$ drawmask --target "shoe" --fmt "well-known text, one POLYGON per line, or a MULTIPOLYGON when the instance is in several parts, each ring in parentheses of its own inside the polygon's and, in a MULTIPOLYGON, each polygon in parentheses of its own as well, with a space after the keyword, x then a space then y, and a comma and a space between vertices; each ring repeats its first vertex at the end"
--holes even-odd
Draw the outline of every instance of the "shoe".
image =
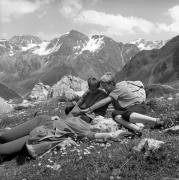
POLYGON ((4 156, 0 154, 0 165, 3 161, 4 163, 4 156))
POLYGON ((165 123, 165 122, 159 119, 158 118, 153 128, 151 129, 162 129, 164 127, 165 123))
POLYGON ((115 132, 111 133, 111 137, 109 139, 114 141, 118 141, 124 138, 131 138, 135 135, 133 133, 124 131, 122 130, 118 130, 115 132))
POLYGON ((133 134, 133 136, 136 136, 140 138, 142 136, 142 132, 141 131, 137 131, 129 129, 128 130, 129 132, 133 134))
POLYGON ((134 132, 135 135, 140 138, 142 136, 142 132, 137 131, 139 132, 134 132))

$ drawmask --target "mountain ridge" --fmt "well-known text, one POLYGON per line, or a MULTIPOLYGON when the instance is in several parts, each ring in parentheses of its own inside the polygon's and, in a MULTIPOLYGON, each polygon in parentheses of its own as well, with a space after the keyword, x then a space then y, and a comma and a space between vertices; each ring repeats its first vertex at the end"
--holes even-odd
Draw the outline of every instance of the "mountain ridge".
POLYGON ((0 46, 0 52, 2 51, 0 58, 0 82, 2 82, 8 86, 14 89, 21 94, 24 94, 34 86, 34 84, 41 80, 47 83, 51 85, 59 80, 64 76, 70 73, 73 75, 77 75, 81 78, 86 79, 90 76, 94 75, 94 76, 98 77, 107 71, 118 72, 130 58, 140 50, 134 45, 126 45, 122 43, 119 43, 108 37, 103 35, 94 35, 89 37, 84 34, 74 30, 73 30, 57 38, 55 38, 50 41, 42 41, 37 37, 28 35, 18 36, 11 37, 11 41, 6 41, 9 45, 9 49, 5 48, 4 44, 0 41, 3 46, 0 46))
POLYGON ((145 51, 145 50, 141 51, 132 58, 130 62, 125 65, 122 70, 116 74, 116 79, 120 81, 121 80, 123 79, 128 80, 140 80, 144 82, 145 84, 160 83, 169 83, 179 81, 179 36, 176 36, 166 43, 162 48, 158 49, 154 49, 149 51, 145 51))
POLYGON ((88 77, 93 76, 99 77, 107 71, 113 72, 114 74, 120 71, 136 54, 140 52, 140 49, 134 44, 124 43, 115 41, 111 38, 103 35, 94 35, 89 37, 82 33, 72 29, 71 31, 49 41, 42 41, 39 37, 31 35, 14 36, 8 41, 0 40, 0 81, 17 92, 22 95, 30 91, 37 82, 41 81, 48 85, 53 85, 64 76, 70 74, 77 76, 86 80, 88 77))

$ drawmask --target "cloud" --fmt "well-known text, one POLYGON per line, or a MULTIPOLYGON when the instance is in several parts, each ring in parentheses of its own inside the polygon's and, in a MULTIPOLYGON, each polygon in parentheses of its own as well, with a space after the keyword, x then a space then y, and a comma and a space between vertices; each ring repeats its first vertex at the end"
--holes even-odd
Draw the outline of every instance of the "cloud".
POLYGON ((73 18, 77 16, 84 8, 85 7, 90 8, 94 7, 97 3, 101 2, 103 0, 64 0, 60 1, 57 2, 61 2, 59 4, 59 11, 61 14, 63 16, 67 18, 73 18))
POLYGON ((168 8, 167 14, 171 19, 172 22, 170 24, 162 23, 157 23, 158 29, 159 32, 164 31, 166 32, 177 33, 179 32, 179 5, 173 7, 169 9, 168 8))
POLYGON ((134 33, 138 32, 142 32, 146 34, 148 34, 153 30, 155 29, 155 25, 153 23, 142 18, 134 17, 133 16, 127 17, 120 15, 122 14, 113 15, 115 14, 110 14, 93 10, 85 10, 85 8, 90 9, 94 6, 100 1, 98 0, 62 0, 59 7, 59 12, 65 17, 69 19, 78 24, 85 25, 96 25, 103 28, 104 30, 102 33, 115 36, 122 35, 126 33, 134 34, 134 33))
POLYGON ((153 30, 155 29, 155 25, 153 23, 142 18, 135 17, 131 16, 129 17, 125 17, 120 14, 115 15, 113 14, 109 14, 102 12, 91 10, 84 10, 86 11, 82 11, 79 15, 75 17, 74 21, 77 23, 86 24, 96 25, 104 27, 106 29, 105 32, 109 35, 122 35, 127 33, 132 34, 136 33, 137 32, 142 32, 146 34, 148 34, 153 30))
POLYGON ((61 14, 62 15, 66 17, 67 18, 72 18, 74 17, 81 11, 82 7, 82 1, 80 0, 64 0, 60 3, 59 7, 59 11, 61 14))
POLYGON ((8 39, 8 33, 5 32, 1 34, 1 38, 6 39, 8 39))
POLYGON ((27 0, 1 0, 0 4, 1 8, 1 21, 6 22, 10 22, 12 17, 18 17, 25 14, 33 13, 35 11, 40 8, 40 3, 36 2, 32 2, 27 0))
POLYGON ((38 12, 37 15, 38 18, 41 19, 46 15, 47 15, 47 11, 41 11, 43 12, 38 12))

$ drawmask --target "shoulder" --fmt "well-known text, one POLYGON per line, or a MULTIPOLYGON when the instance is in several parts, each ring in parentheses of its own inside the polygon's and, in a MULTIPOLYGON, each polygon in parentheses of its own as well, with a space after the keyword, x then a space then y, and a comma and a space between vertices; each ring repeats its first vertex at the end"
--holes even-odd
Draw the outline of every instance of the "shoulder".
POLYGON ((127 85, 127 81, 120 81, 122 82, 118 82, 116 85, 116 89, 122 89, 126 87, 127 85))
POLYGON ((82 96, 83 97, 84 97, 88 95, 90 91, 88 90, 86 90, 82 96))
POLYGON ((126 90, 127 84, 127 82, 126 81, 122 81, 118 83, 117 83, 114 90, 111 92, 116 93, 126 90))
POLYGON ((100 89, 99 88, 96 92, 96 95, 101 97, 105 97, 104 98, 108 96, 106 92, 104 90, 100 89))
POLYGON ((107 94, 104 90, 100 89, 98 89, 97 92, 103 94, 107 94))

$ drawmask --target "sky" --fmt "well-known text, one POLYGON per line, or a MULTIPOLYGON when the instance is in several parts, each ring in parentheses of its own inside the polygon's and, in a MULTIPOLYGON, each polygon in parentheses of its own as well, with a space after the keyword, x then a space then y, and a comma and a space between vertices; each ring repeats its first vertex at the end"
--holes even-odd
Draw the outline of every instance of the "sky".
POLYGON ((106 35, 119 42, 128 42, 139 38, 143 38, 147 40, 167 40, 179 34, 179 0, 0 0, 0 39, 9 39, 15 35, 21 35, 28 34, 37 36, 44 40, 50 40, 56 37, 59 37, 65 33, 73 29, 90 36, 96 34, 106 35))

